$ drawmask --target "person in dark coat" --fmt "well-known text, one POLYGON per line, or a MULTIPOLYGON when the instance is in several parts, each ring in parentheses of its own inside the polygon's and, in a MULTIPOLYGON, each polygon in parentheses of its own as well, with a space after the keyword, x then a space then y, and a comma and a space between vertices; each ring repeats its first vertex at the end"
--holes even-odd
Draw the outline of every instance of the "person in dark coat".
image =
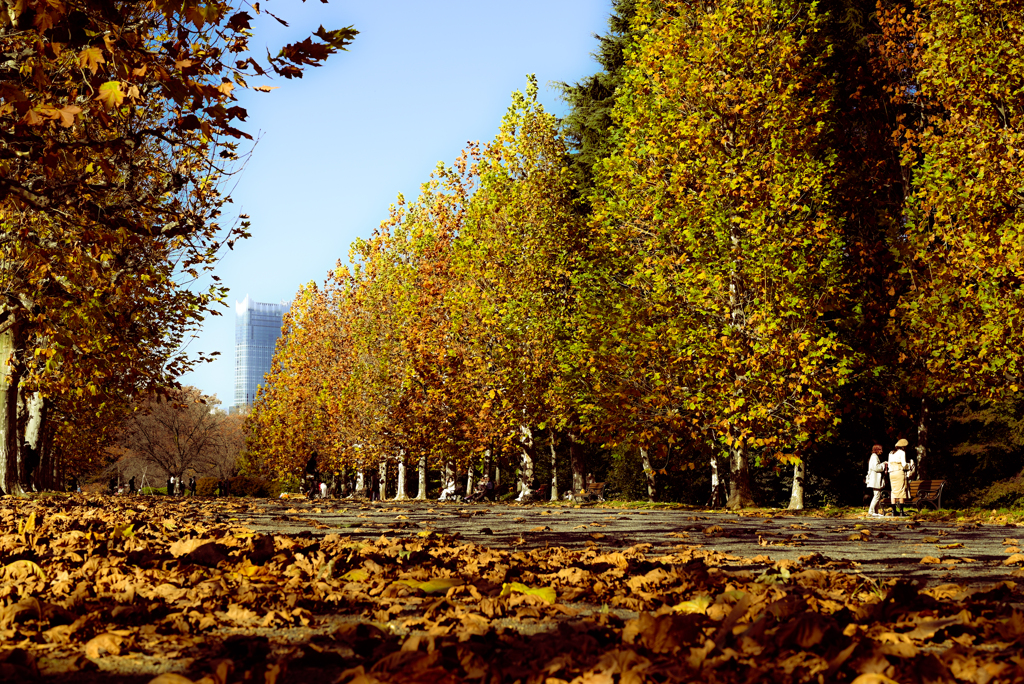
POLYGON ((128 483, 129 490, 129 494, 136 494, 136 481, 135 476, 132 476, 128 483))
POLYGON ((370 486, 369 497, 370 501, 380 501, 379 488, 379 475, 376 470, 371 470, 369 474, 369 488, 370 486))
POLYGON ((166 487, 166 492, 167 496, 174 496, 174 479, 172 476, 168 476, 166 487))
POLYGON ((194 476, 191 476, 188 485, 191 497, 196 497, 196 489, 197 485, 196 480, 194 476))

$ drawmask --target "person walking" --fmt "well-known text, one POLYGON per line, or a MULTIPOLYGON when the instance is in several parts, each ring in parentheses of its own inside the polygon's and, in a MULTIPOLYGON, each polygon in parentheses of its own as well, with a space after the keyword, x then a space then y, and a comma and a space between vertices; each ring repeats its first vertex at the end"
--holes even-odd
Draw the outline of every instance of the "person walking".
POLYGON ((196 495, 197 484, 194 476, 191 476, 188 485, 190 492, 190 496, 195 497, 196 495))
POLYGON ((904 508, 908 495, 907 473, 908 469, 906 455, 902 447, 908 446, 908 440, 901 438, 890 453, 888 457, 887 468, 890 478, 891 492, 890 496, 894 509, 894 515, 901 516, 906 515, 904 508))
POLYGON ((884 517, 884 515, 878 511, 878 506, 880 502, 883 488, 883 474, 887 467, 887 462, 881 460, 883 452, 883 447, 879 444, 875 444, 870 455, 867 475, 865 481, 867 487, 872 490, 872 498, 868 508, 868 515, 871 517, 884 517))
POLYGON ((136 494, 136 479, 134 475, 129 479, 128 486, 129 490, 129 494, 133 495, 136 494))

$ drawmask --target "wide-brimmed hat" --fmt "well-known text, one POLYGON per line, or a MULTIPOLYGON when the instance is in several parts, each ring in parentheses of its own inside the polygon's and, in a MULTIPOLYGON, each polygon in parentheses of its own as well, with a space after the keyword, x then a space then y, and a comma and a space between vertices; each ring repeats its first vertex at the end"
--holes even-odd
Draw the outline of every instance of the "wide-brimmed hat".
POLYGON ((896 442, 895 446, 898 447, 905 447, 909 444, 907 440, 905 439, 900 439, 900 440, 896 442))

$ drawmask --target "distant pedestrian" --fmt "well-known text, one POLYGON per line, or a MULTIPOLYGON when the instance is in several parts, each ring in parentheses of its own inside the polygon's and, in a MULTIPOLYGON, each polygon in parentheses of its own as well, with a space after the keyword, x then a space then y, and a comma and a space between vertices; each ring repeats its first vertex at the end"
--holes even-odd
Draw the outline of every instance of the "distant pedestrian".
POLYGON ((884 517, 878 510, 878 506, 880 502, 883 489, 883 475, 887 466, 886 462, 882 461, 883 447, 876 443, 872 448, 872 452, 869 459, 868 470, 865 482, 867 487, 872 490, 872 498, 868 508, 868 514, 872 517, 884 517))
POLYGON ((136 495, 136 480, 134 475, 129 479, 128 486, 129 490, 129 494, 136 495))
POLYGON ((325 482, 321 482, 319 486, 320 496, 321 499, 326 499, 328 494, 328 487, 325 482))
POLYGON ((112 476, 108 482, 108 494, 115 494, 117 490, 118 479, 117 476, 112 476))
POLYGON ((196 495, 196 491, 197 485, 196 480, 194 476, 192 476, 189 481, 188 488, 189 486, 190 496, 195 497, 196 495))
POLYGON ((377 471, 371 469, 369 480, 370 480, 369 485, 370 489, 369 494, 370 501, 380 501, 379 484, 379 475, 377 471))
POLYGON ((902 447, 908 446, 908 440, 900 439, 896 444, 894 449, 889 454, 887 463, 891 486, 891 492, 890 497, 894 507, 894 515, 905 516, 904 505, 908 497, 907 474, 908 469, 906 456, 902 447))
POLYGON ((174 496, 174 480, 173 476, 168 476, 166 487, 166 492, 167 496, 174 496))

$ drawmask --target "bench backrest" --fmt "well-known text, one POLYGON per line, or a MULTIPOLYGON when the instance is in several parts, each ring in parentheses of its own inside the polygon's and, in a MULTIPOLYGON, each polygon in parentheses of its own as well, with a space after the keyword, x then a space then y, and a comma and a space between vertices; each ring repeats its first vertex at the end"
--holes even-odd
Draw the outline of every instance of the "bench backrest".
POLYGON ((592 483, 587 486, 587 493, 599 494, 604 490, 605 485, 604 481, 599 483, 592 483))
POLYGON ((917 480, 908 482, 909 495, 912 499, 921 496, 927 498, 937 498, 946 481, 944 480, 917 480))

